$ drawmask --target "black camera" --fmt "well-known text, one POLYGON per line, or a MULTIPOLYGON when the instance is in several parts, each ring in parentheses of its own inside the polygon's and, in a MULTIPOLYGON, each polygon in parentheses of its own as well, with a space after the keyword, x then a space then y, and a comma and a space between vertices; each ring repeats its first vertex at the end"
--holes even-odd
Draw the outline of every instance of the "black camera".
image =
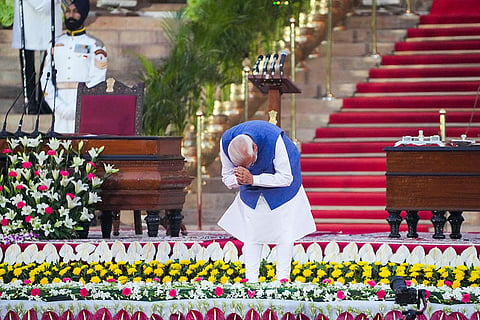
POLYGON ((399 276, 394 276, 391 280, 390 287, 395 293, 395 303, 399 304, 403 306, 410 304, 420 304, 421 300, 426 297, 426 291, 422 289, 423 290, 418 290, 414 288, 407 288, 405 280, 399 276))

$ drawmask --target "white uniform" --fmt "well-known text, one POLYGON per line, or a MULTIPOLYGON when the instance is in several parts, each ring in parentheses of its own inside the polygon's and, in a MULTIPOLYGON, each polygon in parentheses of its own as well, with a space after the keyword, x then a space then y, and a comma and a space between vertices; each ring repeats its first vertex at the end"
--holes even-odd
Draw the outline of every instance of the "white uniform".
MULTIPOLYGON (((249 255, 245 254, 245 262, 247 266, 247 278, 253 282, 257 281, 261 250, 262 244, 277 244, 277 262, 283 268, 277 271, 277 280, 289 277, 290 271, 291 249, 295 241, 317 230, 311 212, 311 208, 303 186, 300 186, 298 193, 289 201, 272 211, 264 198, 260 196, 255 209, 250 208, 241 200, 239 192, 231 205, 220 219, 218 225, 244 243, 244 251, 249 250, 249 255)), ((285 145, 281 137, 277 138, 274 161, 275 174, 253 175, 253 186, 272 187, 281 187, 290 185, 292 178, 289 159, 285 145)), ((222 147, 220 154, 222 165, 222 181, 230 189, 239 187, 234 174, 234 165, 225 154, 222 147)))
MULTIPOLYGON (((25 40, 25 49, 30 50, 47 50, 51 41, 51 0, 23 0, 23 9, 25 40)), ((14 20, 12 32, 12 48, 22 49, 20 21, 20 0, 15 0, 14 11, 14 20)), ((62 17, 61 0, 55 0, 55 30, 57 37, 62 31, 62 17)))
MULTIPOLYGON (((54 100, 54 89, 50 76, 45 92, 45 98, 51 109, 55 111, 55 118, 54 131, 61 133, 74 133, 77 93, 77 86, 79 82, 85 82, 88 87, 92 87, 105 80, 108 63, 106 50, 102 42, 94 37, 84 34, 72 36, 67 34, 63 34, 56 39, 54 51, 55 66, 57 70, 56 78, 57 84, 57 96, 54 100)), ((44 71, 42 77, 42 87, 44 87, 48 73, 51 73, 51 65, 49 56, 47 55, 44 71)))

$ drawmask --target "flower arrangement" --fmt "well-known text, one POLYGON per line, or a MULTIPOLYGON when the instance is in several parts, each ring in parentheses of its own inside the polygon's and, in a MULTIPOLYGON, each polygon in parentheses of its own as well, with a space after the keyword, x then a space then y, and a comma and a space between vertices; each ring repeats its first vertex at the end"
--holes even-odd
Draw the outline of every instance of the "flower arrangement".
POLYGON ((31 239, 35 237, 43 239, 66 239, 78 236, 78 231, 83 230, 79 223, 91 221, 96 204, 102 200, 99 194, 103 180, 118 170, 105 163, 105 176, 99 177, 96 173, 96 161, 104 148, 91 148, 86 158, 82 157, 83 140, 74 149, 71 140, 60 140, 53 138, 43 144, 42 136, 33 138, 23 137, 16 139, 7 139, 8 146, 2 152, 5 157, 5 170, 0 177, 0 228, 4 243, 14 242, 21 238, 31 239))
POLYGON ((288 299, 321 302, 348 300, 384 301, 395 297, 389 287, 391 277, 397 275, 407 279, 407 284, 426 289, 429 302, 446 304, 469 303, 478 303, 480 299, 480 267, 467 267, 462 265, 455 268, 447 267, 436 268, 432 266, 389 263, 385 265, 379 263, 349 262, 338 263, 312 262, 301 264, 294 262, 292 267, 292 282, 274 279, 275 265, 262 261, 260 282, 253 284, 244 279, 244 265, 238 261, 229 263, 219 260, 210 263, 206 261, 176 260, 163 263, 155 260, 148 262, 138 261, 134 263, 112 262, 86 264, 82 262, 60 263, 25 264, 9 265, 5 263, 0 265, 0 299, 37 299, 42 300, 115 299, 150 301, 197 298, 204 299, 219 297, 226 298, 288 299), (355 278, 349 275, 352 271, 356 274, 355 278), (426 277, 431 279, 425 282, 426 277))

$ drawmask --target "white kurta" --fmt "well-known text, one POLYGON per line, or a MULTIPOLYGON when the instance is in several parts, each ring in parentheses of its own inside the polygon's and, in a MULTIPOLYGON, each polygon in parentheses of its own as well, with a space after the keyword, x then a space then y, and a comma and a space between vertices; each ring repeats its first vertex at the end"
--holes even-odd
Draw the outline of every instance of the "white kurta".
MULTIPOLYGON (((23 0, 23 10, 25 37, 25 49, 30 50, 46 50, 50 47, 51 37, 51 0, 23 0)), ((12 47, 18 49, 22 49, 20 21, 20 0, 15 0, 14 11, 14 21, 12 31, 12 47)), ((57 36, 62 33, 62 17, 63 13, 61 7, 61 0, 55 0, 55 32, 57 36)))
MULTIPOLYGON (((264 197, 260 196, 255 209, 250 208, 241 200, 239 192, 235 199, 219 221, 218 225, 238 239, 245 243, 270 244, 286 243, 295 241, 317 230, 311 212, 311 208, 303 186, 301 186, 295 197, 278 208, 271 210, 264 197)), ((254 181, 253 186, 272 187, 289 186, 293 178, 291 172, 288 154, 283 139, 278 137, 276 144, 274 164, 275 174, 262 174, 253 176, 254 181)), ((221 148, 220 155, 222 166, 222 181, 230 189, 239 187, 234 174, 234 166, 221 148)))
MULTIPOLYGON (((107 68, 107 55, 103 43, 97 39, 86 34, 72 36, 64 34, 56 39, 54 54, 55 64, 57 71, 57 96, 54 100, 54 88, 50 77, 45 92, 45 99, 52 110, 55 110, 55 116, 54 131, 61 133, 73 133, 75 124, 75 116, 77 100, 77 86, 79 82, 85 82, 88 88, 92 87, 105 80, 107 68)), ((44 88, 46 79, 51 70, 50 56, 47 56, 41 83, 44 88)))

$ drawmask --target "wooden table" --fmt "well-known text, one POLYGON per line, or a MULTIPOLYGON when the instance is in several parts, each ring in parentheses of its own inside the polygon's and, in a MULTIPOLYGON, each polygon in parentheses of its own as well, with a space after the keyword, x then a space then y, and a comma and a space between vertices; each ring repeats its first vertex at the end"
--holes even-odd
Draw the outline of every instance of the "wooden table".
POLYGON ((462 213, 466 211, 480 211, 480 146, 456 147, 439 147, 435 146, 421 147, 407 147, 388 147, 383 149, 386 153, 386 209, 389 213, 387 220, 390 226, 390 237, 399 238, 399 226, 402 220, 400 213, 405 210, 408 227, 407 237, 418 237, 416 229, 419 218, 418 211, 431 211, 433 215, 431 220, 435 229, 433 238, 444 239, 443 229, 447 219, 451 226, 450 239, 461 239, 460 227, 464 220, 462 213), (449 214, 448 220, 445 215, 448 210, 449 214))

